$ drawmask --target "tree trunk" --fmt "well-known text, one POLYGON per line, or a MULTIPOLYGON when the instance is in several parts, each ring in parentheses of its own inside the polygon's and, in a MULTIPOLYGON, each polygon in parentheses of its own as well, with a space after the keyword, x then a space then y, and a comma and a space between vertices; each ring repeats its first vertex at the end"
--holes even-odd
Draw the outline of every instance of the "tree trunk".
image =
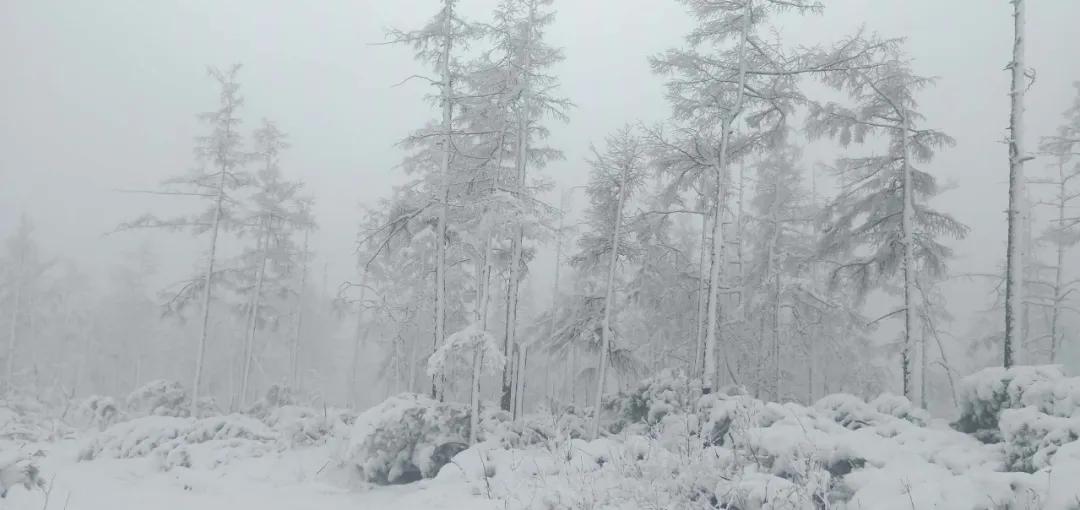
POLYGON ((291 363, 291 374, 290 385, 293 390, 299 390, 299 370, 300 346, 302 330, 307 279, 308 275, 308 264, 309 230, 305 230, 303 254, 304 259, 301 271, 301 276, 297 292, 298 298, 296 312, 296 320, 293 335, 291 363))
MULTIPOLYGON (((366 271, 361 279, 360 292, 360 298, 357 307, 357 328, 354 337, 354 341, 349 382, 347 390, 347 401, 349 406, 357 406, 357 380, 359 368, 360 354, 370 329, 364 322, 365 308, 364 300, 366 296, 367 286, 367 274, 366 271)), ((410 380, 410 387, 412 383, 410 380)))
POLYGON ((480 402, 480 382, 482 367, 483 350, 482 346, 477 345, 474 351, 473 357, 472 378, 471 382, 470 415, 469 445, 475 445, 477 441, 477 436, 479 428, 480 402))
POLYGON ((1020 318, 1022 304, 1024 300, 1022 232, 1024 189, 1024 174, 1023 165, 1025 160, 1023 119, 1025 87, 1024 79, 1026 70, 1025 53, 1025 0, 1012 0, 1014 11, 1014 34, 1013 57, 1009 67, 1011 71, 1011 98, 1009 152, 1009 195, 1005 311, 1005 336, 1003 350, 1003 365, 1007 368, 1014 364, 1014 351, 1018 342, 1022 342, 1020 318))
MULTIPOLYGON (((441 201, 438 211, 437 231, 435 236, 436 252, 435 285, 435 334, 433 352, 445 341, 446 299, 446 248, 449 192, 450 184, 450 168, 452 145, 452 102, 453 98, 452 77, 449 64, 453 38, 452 30, 453 0, 444 0, 444 37, 440 67, 442 123, 442 156, 440 165, 441 189, 441 201)), ((437 388, 433 377, 432 388, 432 398, 441 397, 441 391, 437 388)))
MULTIPOLYGON (((1059 331, 1062 306, 1065 299, 1063 285, 1064 259, 1067 245, 1061 237, 1062 230, 1059 230, 1056 242, 1056 260, 1054 290, 1054 300, 1051 319, 1051 327, 1050 364, 1056 363, 1058 349, 1062 336, 1059 331)), ((1064 229, 1066 218, 1066 181, 1063 161, 1059 161, 1058 168, 1059 173, 1058 208, 1057 229, 1064 229)))
POLYGON ((14 284, 15 288, 14 301, 11 313, 9 334, 7 350, 6 371, 6 379, 5 390, 10 393, 14 387, 15 357, 17 344, 18 326, 18 322, 21 311, 22 297, 22 293, 24 281, 25 261, 25 246, 21 246, 20 249, 18 268, 15 274, 15 279, 14 284))
POLYGON ((244 348, 245 355, 241 378, 238 400, 241 411, 245 408, 247 401, 252 362, 254 357, 254 344, 257 326, 258 312, 261 302, 261 295, 268 255, 268 247, 272 233, 271 218, 266 216, 259 245, 259 263, 254 290, 249 306, 245 341, 244 348))
POLYGON ((718 305, 721 268, 723 261, 723 246, 722 219, 727 190, 725 184, 729 157, 728 153, 731 135, 735 120, 742 110, 747 68, 746 49, 751 24, 752 0, 746 0, 739 46, 739 62, 740 66, 736 84, 738 88, 736 102, 732 109, 725 116, 722 127, 720 148, 716 164, 716 172, 717 182, 712 244, 708 302, 706 321, 706 332, 704 350, 704 368, 702 382, 702 393, 707 394, 712 392, 717 373, 716 350, 719 315, 718 305))
POLYGON ((216 203, 211 230, 211 237, 202 300, 202 319, 197 353, 194 379, 192 387, 191 414, 194 417, 198 415, 198 403, 200 396, 200 385, 203 371, 209 324, 215 259, 224 199, 225 184, 228 168, 227 164, 222 164, 220 168, 221 173, 216 192, 216 203))
MULTIPOLYGON (((526 192, 526 177, 529 137, 528 135, 530 110, 529 95, 529 74, 531 70, 531 40, 536 6, 530 1, 528 22, 525 28, 527 32, 523 53, 523 62, 521 70, 521 103, 517 115, 517 142, 515 146, 515 165, 517 177, 517 199, 523 202, 526 192)), ((522 243, 524 239, 524 228, 520 218, 517 223, 515 235, 512 241, 512 253, 507 303, 507 319, 504 343, 504 353, 508 353, 507 348, 516 348, 516 330, 519 299, 520 269, 522 254, 522 243)), ((512 410, 508 407, 511 402, 512 380, 509 367, 504 367, 501 404, 504 410, 512 410)))
MULTIPOLYGON (((706 205, 702 210, 701 235, 701 242, 699 258, 699 277, 697 298, 696 337, 695 351, 693 358, 694 364, 690 372, 691 378, 702 374, 702 364, 703 348, 705 340, 705 319, 708 308, 707 279, 705 275, 706 269, 709 265, 708 226, 709 209, 706 205)), ((707 203, 707 197, 703 200, 707 203)))
POLYGON ((903 156, 903 199, 901 223, 903 241, 904 311, 905 322, 901 361, 903 395, 910 400, 914 399, 912 380, 912 360, 913 336, 916 324, 915 290, 914 232, 914 194, 912 178, 912 170, 910 162, 911 152, 909 136, 910 122, 905 116, 901 125, 903 156))
POLYGON ((614 226, 611 241, 611 254, 606 284, 606 289, 602 325, 601 348, 599 365, 597 373, 597 384, 596 397, 594 401, 594 415, 591 430, 591 438, 598 439, 602 400, 606 379, 606 371, 609 360, 609 352, 611 344, 611 317, 614 304, 614 288, 622 223, 622 216, 627 194, 627 174, 629 169, 625 166, 621 170, 622 176, 619 185, 619 196, 614 217, 614 226))

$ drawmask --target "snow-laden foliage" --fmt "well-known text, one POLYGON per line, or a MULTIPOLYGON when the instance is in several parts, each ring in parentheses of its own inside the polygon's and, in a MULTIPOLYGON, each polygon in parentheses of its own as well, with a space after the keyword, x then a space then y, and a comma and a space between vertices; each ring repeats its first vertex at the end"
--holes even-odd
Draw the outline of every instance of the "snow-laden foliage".
POLYGON ((1016 366, 1008 369, 1000 367, 990 367, 965 377, 960 383, 959 394, 960 416, 955 425, 958 430, 968 433, 978 433, 989 439, 997 439, 998 421, 1001 411, 1023 407, 1027 405, 1024 401, 1025 395, 1034 388, 1038 388, 1030 398, 1046 399, 1048 385, 1065 378, 1059 366, 1016 366))
POLYGON ((179 382, 163 380, 153 380, 136 389, 127 397, 126 402, 128 412, 137 416, 172 416, 176 417, 189 416, 189 397, 184 387, 179 382))
POLYGON ((456 452, 464 448, 468 438, 469 416, 466 406, 439 402, 421 395, 403 394, 391 398, 357 416, 350 433, 350 437, 344 457, 346 462, 355 466, 361 479, 378 484, 405 483, 425 477, 432 477, 456 452))
POLYGON ((506 362, 500 346, 494 337, 477 323, 473 323, 465 328, 448 336, 443 344, 438 347, 428 360, 427 371, 428 375, 447 374, 454 371, 453 367, 462 365, 470 366, 472 357, 476 349, 481 349, 481 372, 489 374, 493 374, 502 369, 506 362))
POLYGON ((532 509, 637 508, 839 509, 984 508, 1040 508, 1060 510, 1074 509, 1080 489, 1060 476, 1080 472, 1080 441, 1060 432, 1064 418, 1039 418, 1035 409, 1004 412, 1001 426, 1016 445, 988 445, 925 415, 903 397, 888 395, 867 402, 850 395, 829 395, 812 407, 766 402, 744 395, 713 394, 698 398, 689 408, 665 407, 664 402, 687 402, 687 394, 673 398, 654 381, 637 391, 636 417, 649 426, 626 427, 622 433, 591 441, 567 438, 514 450, 497 441, 484 442, 462 452, 439 472, 438 479, 472 484, 475 492, 506 501, 507 507, 532 509), (650 399, 662 413, 639 412, 650 399), (1009 471, 1025 462, 1027 472, 1009 471), (640 398, 651 393, 661 398, 640 398), (1040 428, 1060 431, 1042 433, 1040 428))
POLYGON ((177 466, 192 467, 193 450, 203 453, 202 457, 194 456, 205 461, 201 466, 214 467, 237 457, 259 456, 273 449, 277 434, 263 423, 251 417, 234 414, 222 416, 214 416, 198 420, 171 416, 145 416, 111 426, 85 443, 80 450, 78 456, 79 460, 87 461, 99 458, 136 458, 152 456, 161 462, 161 468, 168 469, 177 466))
POLYGON ((1019 409, 1006 409, 1000 413, 999 427, 1003 438, 1007 466, 1010 471, 1033 472, 1050 466, 1052 458, 1063 445, 1076 442, 1080 437, 1080 418, 1063 418, 1042 413, 1032 406, 1019 409))
POLYGON ((91 427, 102 430, 122 419, 123 416, 119 406, 111 397, 95 395, 87 398, 78 404, 72 413, 72 421, 75 426, 86 428, 91 427))
POLYGON ((263 418, 263 422, 277 432, 280 440, 290 447, 321 444, 326 442, 332 437, 347 437, 348 429, 355 419, 355 415, 342 409, 316 409, 298 406, 288 405, 274 408, 263 418))

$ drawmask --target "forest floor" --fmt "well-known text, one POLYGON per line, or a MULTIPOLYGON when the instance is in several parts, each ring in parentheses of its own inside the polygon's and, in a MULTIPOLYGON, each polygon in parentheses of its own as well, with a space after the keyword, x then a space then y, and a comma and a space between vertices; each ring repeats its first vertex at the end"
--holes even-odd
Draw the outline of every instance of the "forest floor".
POLYGON ((162 472, 150 458, 128 459, 98 459, 87 462, 75 462, 80 442, 66 439, 59 443, 35 445, 47 452, 39 467, 51 490, 13 488, 5 499, 0 499, 0 509, 23 510, 185 510, 230 510, 247 509, 270 510, 304 510, 316 508, 322 510, 390 509, 394 510, 483 509, 500 507, 494 502, 471 494, 468 485, 427 480, 401 486, 368 486, 349 489, 346 484, 334 482, 339 475, 326 466, 326 452, 319 448, 292 450, 256 458, 238 460, 220 468, 211 470, 176 468, 162 472))

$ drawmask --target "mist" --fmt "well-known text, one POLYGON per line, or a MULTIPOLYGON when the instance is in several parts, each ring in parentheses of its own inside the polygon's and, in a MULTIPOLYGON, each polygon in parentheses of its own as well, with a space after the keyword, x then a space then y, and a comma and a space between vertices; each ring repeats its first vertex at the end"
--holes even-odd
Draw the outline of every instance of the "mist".
MULTIPOLYGON (((1014 441, 996 413, 983 428, 979 390, 1022 381, 1057 385, 1028 393, 1074 399, 1080 360, 1076 257, 1080 131, 1080 48, 1072 34, 1080 2, 963 0, 780 2, 769 0, 329 0, 312 3, 269 1, 7 0, 0 5, 0 332, 1 418, 11 409, 12 423, 68 427, 81 440, 152 415, 193 421, 240 416, 261 421, 278 441, 281 408, 318 422, 312 446, 334 452, 327 464, 359 461, 362 483, 379 485, 435 476, 444 464, 498 437, 524 452, 529 420, 561 422, 543 441, 610 439, 645 422, 655 439, 664 414, 715 416, 724 397, 838 414, 836 394, 931 430, 934 420, 953 424, 942 444, 963 445, 972 437, 1014 441), (371 474, 380 457, 355 431, 384 429, 394 411, 417 408, 417 430, 450 427, 417 459, 371 474), (1020 37, 1013 4, 1026 4, 1020 37), (625 418, 635 404, 651 411, 625 418)), ((1016 406, 1075 421, 1075 414, 1018 397, 992 412, 1016 406)), ((986 452, 996 471, 1038 473, 1042 465, 1015 466, 986 452)), ((510 481, 485 488, 487 501, 507 501, 510 481)), ((6 489, 4 451, 16 451, 0 432, 0 494, 6 489)))

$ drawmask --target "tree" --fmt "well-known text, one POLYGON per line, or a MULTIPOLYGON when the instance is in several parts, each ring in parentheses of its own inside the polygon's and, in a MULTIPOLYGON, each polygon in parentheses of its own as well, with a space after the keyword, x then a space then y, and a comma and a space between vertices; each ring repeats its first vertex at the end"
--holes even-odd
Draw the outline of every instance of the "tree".
MULTIPOLYGON (((546 43, 544 34, 554 19, 554 11, 548 10, 554 0, 501 0, 493 14, 493 22, 486 31, 493 47, 479 59, 471 76, 475 96, 485 101, 491 112, 489 126, 477 130, 492 132, 488 162, 495 167, 494 179, 500 183, 495 187, 507 190, 519 213, 513 216, 510 236, 511 240, 503 349, 507 356, 518 349, 517 339, 520 285, 526 265, 524 249, 530 222, 536 223, 536 216, 520 212, 535 210, 534 198, 535 188, 529 185, 528 170, 541 168, 548 162, 562 157, 561 151, 537 144, 548 137, 549 131, 542 122, 547 119, 566 120, 570 102, 555 95, 559 81, 549 70, 564 59, 561 50, 546 43), (502 166, 503 158, 513 159, 513 172, 504 172, 502 166)), ((500 405, 505 410, 511 410, 513 379, 511 364, 506 364, 503 369, 500 405)))
POLYGON ((717 2, 706 0, 681 0, 690 8, 697 24, 687 37, 689 49, 671 50, 651 59, 654 72, 672 76, 666 85, 675 120, 688 123, 693 129, 709 139, 718 125, 720 130, 718 144, 710 141, 709 156, 713 196, 708 210, 713 211, 704 347, 703 392, 711 392, 717 375, 716 356, 725 243, 723 218, 728 209, 730 163, 752 152, 765 150, 777 143, 785 133, 784 127, 797 106, 806 101, 797 87, 801 76, 827 77, 875 67, 878 53, 894 43, 865 39, 859 34, 846 38, 832 48, 801 48, 791 51, 775 41, 772 31, 767 37, 761 34, 769 29, 769 17, 785 11, 805 14, 821 12, 821 4, 800 1, 752 0, 717 2))
POLYGON ((588 251, 589 258, 595 260, 600 254, 608 257, 606 281, 604 287, 603 313, 596 393, 594 404, 595 411, 591 431, 592 438, 598 437, 600 411, 604 392, 609 355, 613 344, 612 333, 612 311, 615 306, 615 279, 619 256, 622 246, 623 215, 626 202, 633 193, 642 186, 645 174, 644 146, 628 125, 607 139, 607 147, 604 154, 593 148, 593 158, 590 162, 591 176, 587 192, 590 199, 589 220, 596 232, 609 233, 603 238, 596 237, 583 239, 583 249, 588 251))
POLYGON ((1011 99, 1008 145, 1009 149, 1009 199, 1005 294, 1005 335, 1003 349, 1003 365, 1008 369, 1014 362, 1014 344, 1022 340, 1021 311, 1024 299, 1023 271, 1024 265, 1023 236, 1024 200, 1024 162, 1032 158, 1025 152, 1023 120, 1025 91, 1027 87, 1024 82, 1027 72, 1025 57, 1025 0, 1011 0, 1014 10, 1014 34, 1012 59, 1007 67, 1011 74, 1011 86, 1009 94, 1011 99))
POLYGON ((165 189, 151 193, 165 195, 196 196, 206 201, 211 205, 197 214, 163 219, 149 213, 121 225, 118 229, 161 228, 172 230, 188 230, 194 235, 209 234, 209 245, 202 277, 191 281, 170 301, 172 306, 182 308, 197 292, 201 292, 201 322, 192 388, 191 409, 193 416, 197 410, 209 330, 218 242, 221 231, 235 229, 234 209, 238 203, 236 193, 248 184, 249 176, 242 170, 248 158, 242 147, 239 111, 243 104, 237 80, 240 65, 236 64, 224 71, 210 67, 207 72, 219 87, 219 105, 217 110, 200 114, 199 119, 209 127, 210 133, 197 139, 195 154, 201 165, 186 175, 166 180, 163 184, 165 189))
POLYGON ((53 266, 52 262, 45 259, 34 237, 34 227, 29 217, 24 214, 20 216, 16 232, 5 242, 5 252, 2 259, 4 268, 0 275, 3 279, 0 285, 3 301, 8 309, 8 324, 4 387, 5 392, 14 391, 16 383, 15 376, 18 367, 17 358, 21 335, 25 326, 32 326, 34 317, 41 312, 34 305, 44 291, 46 272, 53 266))
POLYGON ((836 103, 814 106, 808 121, 808 133, 814 137, 826 136, 837 139, 844 147, 883 135, 889 142, 886 155, 842 158, 837 167, 845 188, 827 209, 825 216, 828 227, 818 247, 822 256, 843 258, 833 272, 834 282, 845 281, 853 282, 859 296, 884 283, 900 270, 902 278, 903 307, 888 315, 900 313, 904 316, 901 363, 904 396, 913 399, 912 358, 918 315, 916 285, 917 274, 921 271, 933 278, 941 277, 951 251, 936 240, 942 235, 957 239, 966 236, 967 228, 948 215, 931 209, 927 203, 938 191, 936 180, 929 174, 914 167, 916 163, 929 163, 936 151, 955 143, 941 131, 915 128, 916 123, 923 120, 914 96, 921 89, 934 83, 932 79, 914 75, 906 63, 896 57, 885 66, 833 80, 831 84, 850 93, 855 105, 849 108, 836 103))
MULTIPOLYGON (((456 0, 442 0, 440 12, 421 29, 407 32, 398 30, 390 32, 391 42, 410 45, 415 51, 415 59, 434 68, 438 78, 428 80, 438 88, 437 100, 442 114, 438 124, 419 131, 406 140, 405 146, 416 150, 407 163, 407 170, 422 172, 426 187, 430 188, 430 203, 420 210, 434 205, 436 212, 435 236, 433 240, 435 251, 435 266, 434 349, 442 344, 446 336, 447 304, 447 250, 452 178, 452 167, 457 150, 455 143, 455 107, 461 106, 462 100, 458 84, 462 77, 462 67, 455 57, 455 52, 476 37, 476 28, 462 19, 456 12, 456 0)), ((437 397, 436 387, 433 381, 432 394, 437 397)))
MULTIPOLYGON (((247 246, 241 256, 241 263, 246 270, 241 272, 241 280, 238 284, 239 293, 248 295, 248 302, 244 309, 246 321, 243 349, 243 366, 237 402, 241 407, 246 406, 252 363, 255 357, 255 337, 260 322, 267 322, 264 293, 267 287, 278 296, 303 289, 290 289, 292 275, 303 263, 303 255, 293 239, 295 233, 308 230, 314 226, 310 213, 312 200, 301 195, 302 182, 284 180, 279 164, 281 152, 289 147, 285 135, 273 122, 264 120, 262 125, 254 134, 254 151, 251 161, 262 166, 255 173, 251 186, 253 190, 246 211, 240 220, 244 230, 255 237, 255 247, 247 246)), ((270 310, 275 315, 281 315, 280 311, 270 310)))
POLYGON ((1080 217, 1074 216, 1072 212, 1080 200, 1080 162, 1074 162, 1080 147, 1080 82, 1076 82, 1077 94, 1073 104, 1064 114, 1066 121, 1053 136, 1043 138, 1039 150, 1053 158, 1051 165, 1056 171, 1051 178, 1035 182, 1054 186, 1053 200, 1045 203, 1053 207, 1055 214, 1050 226, 1045 229, 1041 237, 1053 246, 1056 261, 1053 267, 1051 314, 1049 331, 1050 345, 1050 362, 1055 364, 1064 336, 1063 330, 1064 312, 1070 310, 1067 301, 1080 282, 1076 280, 1066 281, 1066 253, 1080 241, 1080 217))

